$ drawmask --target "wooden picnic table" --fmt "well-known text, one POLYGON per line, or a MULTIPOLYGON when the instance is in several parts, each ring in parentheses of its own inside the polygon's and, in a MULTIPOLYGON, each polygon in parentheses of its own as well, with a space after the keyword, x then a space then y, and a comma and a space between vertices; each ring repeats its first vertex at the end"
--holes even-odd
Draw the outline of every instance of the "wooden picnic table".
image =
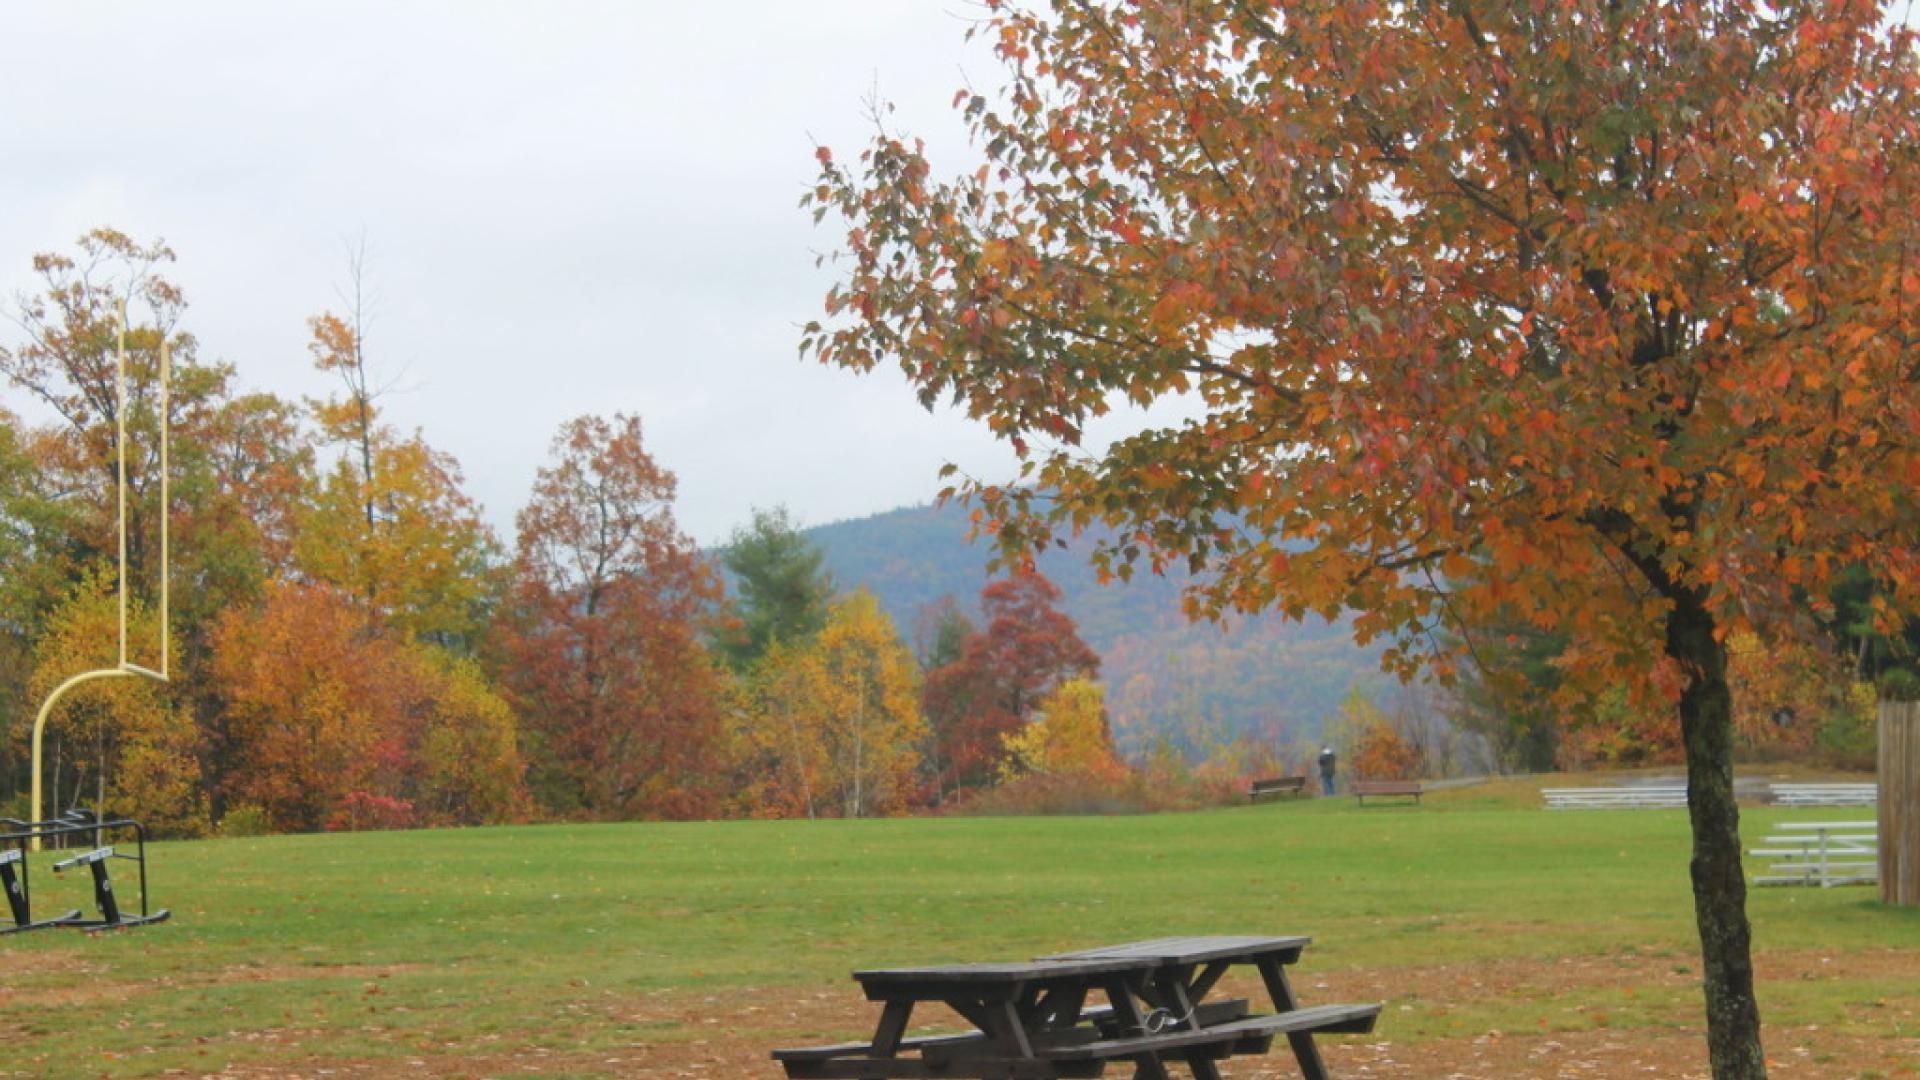
POLYGON ((1047 957, 1024 963, 974 963, 855 971, 867 998, 884 1006, 871 1041, 774 1051, 790 1077, 879 1078, 914 1077, 1029 1078, 1099 1077, 1112 1062, 1132 1062, 1137 1080, 1168 1080, 1167 1063, 1184 1062, 1197 1080, 1219 1080, 1218 1060, 1235 1054, 1266 1053, 1275 1034, 1286 1034, 1308 1080, 1328 1077, 1312 1035, 1371 1031, 1380 1005, 1300 1006, 1286 979, 1283 966, 1296 961, 1311 939, 1300 937, 1203 936, 1159 939, 1047 957), (1250 1016, 1246 1000, 1206 1000, 1222 976, 1235 965, 1251 965, 1261 973, 1275 1012, 1250 1016), (960 1034, 909 1038, 905 1034, 916 1005, 941 1003, 976 1025, 976 1030, 960 1034))

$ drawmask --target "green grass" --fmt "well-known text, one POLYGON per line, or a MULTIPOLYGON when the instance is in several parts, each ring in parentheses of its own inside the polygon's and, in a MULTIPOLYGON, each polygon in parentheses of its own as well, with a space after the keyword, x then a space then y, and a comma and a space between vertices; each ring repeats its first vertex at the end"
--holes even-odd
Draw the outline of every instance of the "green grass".
MULTIPOLYGON (((101 936, 45 932, 0 939, 1 1075, 145 1076, 238 1063, 513 1052, 541 1046, 577 1052, 704 1036, 628 1007, 662 990, 684 995, 789 985, 857 998, 847 973, 858 966, 1007 958, 1173 933, 1270 932, 1314 935, 1300 977, 1381 981, 1394 988, 1381 1037, 1408 1042, 1514 1029, 1658 1028, 1699 1022, 1684 813, 1666 811, 1544 812, 1525 786, 1492 785, 1434 796, 1425 807, 1356 807, 1343 798, 1167 816, 603 825, 287 837, 152 845, 154 900, 174 910, 171 924, 101 936), (1580 984, 1546 983, 1526 995, 1477 994, 1467 980, 1479 965, 1519 960, 1547 972, 1573 958, 1589 966, 1580 984), (1651 986, 1638 974, 1651 969, 1671 977, 1651 986)), ((1881 963, 1849 973, 1848 958, 1920 950, 1920 911, 1883 909, 1868 889, 1756 889, 1749 900, 1759 954, 1795 961, 1762 988, 1769 1026, 1818 1024, 1876 1038, 1911 1037, 1920 990, 1881 963)), ((83 884, 35 869, 39 909, 84 904, 83 884)), ((1776 820, 1852 818, 1862 811, 1746 812, 1749 837, 1776 820)), ((776 1046, 796 1034, 771 1017, 757 1042, 776 1046)))

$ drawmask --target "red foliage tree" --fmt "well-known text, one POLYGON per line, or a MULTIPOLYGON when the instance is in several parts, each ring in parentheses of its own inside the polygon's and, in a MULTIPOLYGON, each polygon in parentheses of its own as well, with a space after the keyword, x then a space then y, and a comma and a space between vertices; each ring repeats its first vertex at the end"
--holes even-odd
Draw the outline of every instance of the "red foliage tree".
POLYGON ((703 815, 717 806, 716 778, 722 773, 722 679, 699 639, 700 622, 722 593, 717 576, 671 517, 676 480, 644 451, 638 417, 615 415, 611 420, 587 416, 565 424, 553 442, 553 460, 538 473, 531 503, 520 513, 512 592, 493 650, 502 682, 526 719, 535 794, 551 811, 605 817, 703 815))
POLYGON ((928 673, 923 700, 934 746, 927 759, 940 763, 933 783, 940 798, 960 789, 986 786, 994 780, 1006 756, 1005 738, 1030 719, 1041 702, 1071 678, 1091 678, 1098 673, 1099 657, 1080 638, 1073 620, 1055 607, 1062 595, 1058 587, 1037 571, 1024 571, 990 584, 980 594, 986 630, 968 635, 960 646, 960 658, 928 673))

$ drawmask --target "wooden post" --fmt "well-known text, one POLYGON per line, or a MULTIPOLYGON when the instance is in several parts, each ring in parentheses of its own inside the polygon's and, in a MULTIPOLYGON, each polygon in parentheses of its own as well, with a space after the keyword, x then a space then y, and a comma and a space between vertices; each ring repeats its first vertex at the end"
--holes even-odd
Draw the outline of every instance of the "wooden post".
POLYGON ((1878 711, 1878 822, 1881 898, 1887 905, 1920 906, 1920 702, 1881 702, 1878 711))

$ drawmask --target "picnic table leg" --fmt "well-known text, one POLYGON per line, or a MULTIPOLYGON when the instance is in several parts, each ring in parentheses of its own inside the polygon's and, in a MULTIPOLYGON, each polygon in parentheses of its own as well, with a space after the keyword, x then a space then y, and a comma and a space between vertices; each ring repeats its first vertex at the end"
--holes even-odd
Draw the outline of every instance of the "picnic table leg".
POLYGON ((1216 962, 1208 965, 1199 978, 1192 983, 1189 990, 1191 996, 1197 1000, 1205 997, 1232 965, 1227 962, 1216 962))
POLYGON ((1188 981, 1192 972, 1191 968, 1166 971, 1158 980, 1158 1004, 1172 1016, 1175 1025, 1186 1030, 1197 1030, 1200 1026, 1193 997, 1188 994, 1188 981))
MULTIPOLYGON (((1192 965, 1165 971, 1157 981, 1159 1007, 1171 1011, 1178 1026, 1187 1030, 1198 1030, 1200 1026, 1196 1003, 1201 994, 1188 992, 1195 972, 1192 965)), ((1206 1049, 1196 1049, 1186 1054, 1185 1058, 1195 1080, 1223 1080, 1219 1067, 1206 1049)))
POLYGON ((913 1002, 904 1000, 895 1000, 886 1002, 872 1042, 874 1057, 891 1058, 896 1056, 912 1010, 913 1002))
POLYGON ((1033 1050, 1015 1003, 1007 1000, 987 1004, 986 1018, 992 1022, 986 1030, 1010 1055, 1025 1059, 1034 1057, 1033 1050))
MULTIPOLYGON (((1260 960, 1257 965, 1277 1012, 1286 1012, 1297 1008, 1298 1004, 1279 961, 1271 956, 1260 960)), ((1287 1038, 1306 1080, 1331 1080, 1328 1071, 1310 1032, 1289 1032, 1287 1038)))
POLYGON ((1195 1080, 1224 1080, 1216 1063, 1211 1058, 1198 1051, 1188 1056, 1188 1062, 1195 1080))
POLYGON ((1029 1007, 1022 1010, 1023 1014, 1032 1017, 1034 1025, 1038 1030, 1070 1029, 1076 1025, 1083 1009, 1086 990, 1084 984, 1057 989, 1038 999, 1029 1007))
MULTIPOLYGON (((1146 1033, 1145 1022, 1134 996, 1134 988, 1125 978, 1116 977, 1103 984, 1124 1032, 1146 1033)), ((1134 1080, 1172 1080, 1156 1054, 1148 1053, 1134 1058, 1135 1064, 1134 1080)))

